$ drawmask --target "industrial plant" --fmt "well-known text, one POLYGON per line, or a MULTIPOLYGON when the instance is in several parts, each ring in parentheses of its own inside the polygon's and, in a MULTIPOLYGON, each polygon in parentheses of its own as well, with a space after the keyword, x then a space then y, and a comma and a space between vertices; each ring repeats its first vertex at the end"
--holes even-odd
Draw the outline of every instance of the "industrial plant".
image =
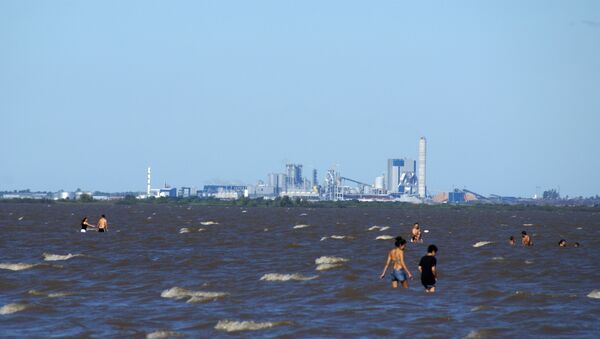
POLYGON ((323 180, 319 181, 317 169, 312 169, 307 177, 304 173, 304 165, 295 163, 289 163, 279 172, 267 173, 265 180, 258 180, 254 185, 227 185, 209 184, 200 189, 193 187, 182 187, 178 190, 166 184, 160 188, 152 188, 151 181, 151 168, 147 168, 147 178, 146 193, 139 196, 139 198, 181 197, 185 199, 189 197, 227 199, 238 199, 242 197, 272 199, 285 196, 309 201, 326 200, 333 201, 348 200, 371 201, 399 201, 417 203, 424 202, 428 197, 426 187, 426 137, 421 137, 419 141, 417 162, 409 157, 387 159, 387 172, 374 178, 373 183, 368 183, 345 176, 337 169, 328 169, 325 173, 323 180))

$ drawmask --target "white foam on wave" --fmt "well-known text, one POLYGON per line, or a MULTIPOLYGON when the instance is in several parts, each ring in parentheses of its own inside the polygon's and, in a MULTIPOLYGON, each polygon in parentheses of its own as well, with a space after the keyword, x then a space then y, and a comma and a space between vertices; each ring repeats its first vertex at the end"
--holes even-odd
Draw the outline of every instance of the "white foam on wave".
POLYGON ((207 226, 210 225, 216 225, 220 223, 213 221, 203 221, 205 222, 201 222, 201 225, 207 226))
POLYGON ((376 236, 375 240, 389 240, 394 239, 394 237, 390 235, 382 235, 377 237, 376 236))
POLYGON ((343 263, 348 262, 348 259, 337 257, 321 256, 323 257, 320 257, 315 260, 315 264, 317 265, 316 270, 320 271, 325 270, 341 267, 343 263))
POLYGON ((269 273, 264 275, 259 279, 262 281, 303 281, 312 280, 318 278, 318 276, 304 276, 300 274, 295 273, 293 274, 283 274, 273 273, 269 273))
POLYGON ((594 290, 590 292, 587 296, 587 297, 595 299, 600 299, 600 290, 594 290))
POLYGON ((370 231, 374 231, 376 230, 380 231, 384 231, 390 228, 389 226, 373 226, 367 229, 370 231))
POLYGON ((301 213, 300 216, 307 216, 307 213, 301 213))
POLYGON ((0 315, 6 315, 18 312, 25 310, 28 306, 27 304, 17 303, 11 303, 0 307, 0 315))
POLYGON ((310 227, 310 225, 304 224, 301 224, 293 226, 293 229, 300 229, 308 227, 310 227))
POLYGON ((533 264, 534 262, 529 260, 525 260, 524 263, 527 264, 533 264))
POLYGON ((157 330, 159 331, 152 332, 146 335, 146 339, 160 339, 172 337, 178 337, 183 335, 181 334, 173 331, 157 330))
POLYGON ((523 226, 525 226, 529 227, 535 225, 531 223, 524 223, 523 226))
POLYGON ((198 228, 198 230, 196 231, 201 232, 206 230, 203 228, 198 228))
POLYGON ((15 271, 19 271, 29 269, 37 266, 40 264, 15 263, 17 264, 5 263, 0 263, 0 269, 10 270, 15 271))
POLYGON ((328 237, 326 236, 321 238, 320 241, 323 241, 330 238, 333 239, 339 240, 348 239, 353 239, 353 237, 351 236, 336 235, 332 235, 328 237))
POLYGON ((472 246, 476 248, 480 247, 493 243, 492 241, 480 241, 476 243, 472 245, 472 246))
POLYGON ((266 329, 271 328, 277 326, 286 324, 286 322, 265 322, 243 321, 239 321, 221 320, 213 327, 217 330, 229 332, 246 331, 252 331, 266 329))
POLYGON ((48 293, 42 292, 35 290, 30 290, 29 289, 28 294, 36 296, 46 296, 50 298, 55 298, 67 296, 74 294, 70 292, 60 292, 48 293))
POLYGON ((322 241, 323 241, 329 238, 327 237, 323 237, 319 240, 322 241))
POLYGON ((161 297, 166 298, 180 299, 189 298, 186 303, 207 302, 205 301, 215 300, 224 297, 228 295, 228 293, 220 292, 216 292, 194 291, 183 288, 177 287, 170 288, 172 289, 165 290, 161 293, 161 297))
POLYGON ((20 221, 24 219, 25 218, 22 216, 17 219, 20 221))
POLYGON ((496 261, 500 261, 504 260, 504 258, 500 256, 496 256, 498 257, 493 257, 492 260, 496 261))
POLYGON ((190 232, 189 228, 184 227, 180 229, 179 232, 180 234, 184 233, 188 233, 190 232))
POLYGON ((68 253, 67 255, 63 255, 47 253, 43 253, 44 260, 47 261, 56 261, 67 260, 76 257, 82 256, 82 254, 74 254, 68 253))

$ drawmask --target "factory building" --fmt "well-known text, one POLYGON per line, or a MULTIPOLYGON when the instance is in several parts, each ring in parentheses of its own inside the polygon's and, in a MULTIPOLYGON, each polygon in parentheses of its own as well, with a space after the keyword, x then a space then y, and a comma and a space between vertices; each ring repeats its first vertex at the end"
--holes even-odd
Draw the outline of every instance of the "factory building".
POLYGON ((409 158, 404 158, 400 159, 388 159, 388 166, 387 189, 389 194, 404 195, 411 195, 416 194, 417 185, 416 168, 416 162, 409 158))

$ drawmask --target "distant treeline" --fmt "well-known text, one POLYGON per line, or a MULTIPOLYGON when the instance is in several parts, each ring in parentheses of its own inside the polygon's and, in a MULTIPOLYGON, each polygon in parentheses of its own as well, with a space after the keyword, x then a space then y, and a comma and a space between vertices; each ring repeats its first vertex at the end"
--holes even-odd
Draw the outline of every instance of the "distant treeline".
POLYGON ((415 204, 404 202, 363 202, 356 200, 334 201, 309 201, 298 198, 293 199, 286 196, 272 199, 255 198, 257 199, 243 198, 232 200, 225 200, 213 198, 199 198, 195 197, 185 198, 175 198, 167 197, 143 199, 138 199, 133 195, 128 195, 120 200, 94 200, 90 199, 66 200, 34 199, 27 198, 23 199, 0 199, 0 203, 26 203, 49 204, 107 204, 126 205, 149 204, 193 205, 204 206, 228 206, 274 208, 289 208, 298 207, 321 208, 391 208, 414 209, 463 209, 494 210, 545 210, 549 211, 562 210, 595 211, 600 211, 600 204, 596 203, 592 205, 560 205, 538 204, 498 204, 486 203, 464 204, 415 204))

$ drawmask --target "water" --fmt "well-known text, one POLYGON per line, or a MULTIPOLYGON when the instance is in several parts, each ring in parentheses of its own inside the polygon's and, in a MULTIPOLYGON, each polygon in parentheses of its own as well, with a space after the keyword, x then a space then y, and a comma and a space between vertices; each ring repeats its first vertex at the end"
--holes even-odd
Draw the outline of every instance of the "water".
POLYGON ((209 337, 242 334, 270 337, 354 337, 358 336, 477 337, 506 337, 523 335, 567 337, 597 337, 600 332, 600 265, 600 213, 573 211, 426 209, 364 209, 254 208, 153 205, 0 204, 0 336, 110 336, 159 337, 174 336, 209 337), (439 278, 436 295, 425 295, 418 279, 411 281, 409 290, 391 290, 389 278, 378 279, 394 240, 375 240, 384 235, 409 237, 412 222, 421 222, 425 244, 407 244, 406 257, 410 270, 418 277, 416 265, 430 242, 439 246, 438 262, 439 278), (108 233, 79 233, 79 220, 86 214, 94 223, 102 212, 107 215, 111 227, 108 233), (532 235, 534 247, 507 246, 509 235, 519 236, 521 229, 532 235), (559 238, 583 244, 580 248, 557 248, 559 238))

